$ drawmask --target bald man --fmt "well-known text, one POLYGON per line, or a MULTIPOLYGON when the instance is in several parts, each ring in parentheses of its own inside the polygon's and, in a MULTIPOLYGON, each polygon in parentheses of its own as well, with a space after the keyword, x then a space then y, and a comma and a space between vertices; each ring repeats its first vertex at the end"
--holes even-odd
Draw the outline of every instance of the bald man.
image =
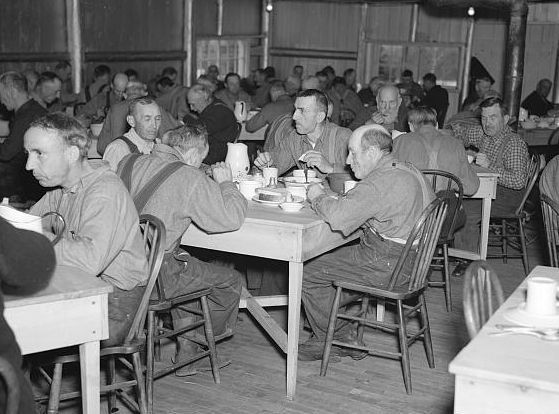
POLYGON ((385 85, 380 88, 376 97, 377 107, 377 111, 373 113, 367 124, 376 124, 381 125, 391 133, 395 130, 401 133, 408 132, 407 125, 407 111, 405 105, 402 105, 402 98, 400 95, 398 88, 393 85, 385 85))
POLYGON ((224 161, 227 154, 227 143, 232 142, 237 138, 240 128, 233 112, 228 106, 218 99, 213 97, 211 90, 203 85, 194 85, 189 91, 187 96, 189 105, 195 114, 187 114, 183 119, 185 124, 190 125, 204 125, 208 133, 209 152, 202 163, 210 165, 219 162, 224 161))
POLYGON ((96 95, 80 109, 78 109, 78 119, 82 125, 88 126, 93 121, 91 120, 98 121, 104 119, 110 108, 114 104, 123 100, 128 80, 127 74, 122 73, 118 73, 113 76, 110 90, 104 93, 100 93, 96 95))
MULTIPOLYGON (((328 196, 320 185, 312 185, 307 191, 313 208, 330 226, 333 230, 348 235, 362 227, 361 243, 342 247, 308 262, 304 267, 302 299, 313 334, 307 342, 299 346, 299 360, 321 360, 330 312, 335 294, 332 281, 347 281, 373 287, 386 287, 411 230, 426 207, 435 197, 433 191, 419 170, 412 165, 398 162, 391 153, 392 139, 387 130, 379 125, 365 125, 355 130, 349 140, 349 153, 347 161, 359 183, 344 196, 336 199, 328 196)), ((352 339, 351 324, 336 328, 335 339, 352 339)), ((332 355, 341 356, 364 357, 360 352, 349 352, 333 346, 332 355)), ((410 265, 404 265, 403 275, 411 275, 410 265)))

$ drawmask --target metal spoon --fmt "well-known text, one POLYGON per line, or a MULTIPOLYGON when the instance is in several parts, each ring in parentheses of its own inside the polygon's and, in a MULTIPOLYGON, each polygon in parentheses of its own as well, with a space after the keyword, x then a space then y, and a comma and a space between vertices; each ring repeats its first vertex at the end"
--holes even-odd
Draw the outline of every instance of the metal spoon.
POLYGON ((305 183, 308 183, 308 167, 306 163, 307 162, 303 163, 303 167, 305 178, 305 183))

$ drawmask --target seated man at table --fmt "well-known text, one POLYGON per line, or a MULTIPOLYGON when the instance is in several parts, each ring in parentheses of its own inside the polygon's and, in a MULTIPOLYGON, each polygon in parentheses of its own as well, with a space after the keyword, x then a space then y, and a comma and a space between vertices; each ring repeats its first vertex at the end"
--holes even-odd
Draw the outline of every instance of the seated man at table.
POLYGON ((292 118, 295 123, 295 131, 293 131, 268 152, 263 152, 259 154, 254 163, 258 168, 262 168, 269 164, 278 168, 278 174, 283 174, 296 165, 300 169, 302 163, 306 163, 308 167, 316 169, 321 177, 334 172, 341 172, 345 170, 345 160, 347 156, 347 144, 351 131, 346 128, 340 127, 327 120, 328 108, 328 99, 324 93, 314 89, 309 89, 298 93, 295 103, 295 110, 292 118))
MULTIPOLYGON (((477 164, 499 174, 496 197, 492 204, 491 213, 495 215, 500 215, 510 213, 518 207, 523 195, 523 189, 527 180, 529 157, 527 145, 507 124, 509 118, 502 100, 497 97, 492 97, 485 100, 480 104, 481 112, 481 126, 475 126, 467 130, 462 138, 465 147, 472 145, 479 149, 476 159, 477 164)), ((455 247, 469 251, 478 252, 480 232, 478 225, 481 219, 481 199, 463 200, 467 218, 465 227, 456 233, 455 247)), ((463 266, 455 274, 461 273, 463 266)))
POLYGON ((240 81, 241 80, 239 75, 231 72, 226 75, 225 80, 225 88, 215 92, 215 97, 225 104, 231 111, 234 111, 236 101, 242 101, 246 103, 249 110, 252 105, 252 102, 249 94, 241 89, 240 81))
POLYGON ((288 95, 282 81, 275 81, 270 88, 270 92, 271 102, 265 105, 260 112, 256 114, 246 122, 245 126, 246 132, 255 132, 266 126, 270 126, 275 119, 285 114, 291 115, 293 113, 294 105, 292 98, 288 95))
MULTIPOLYGON (((138 157, 130 156, 123 161, 118 171, 134 198, 141 192, 160 171, 171 168, 178 163, 178 169, 149 194, 145 195, 146 204, 139 213, 151 214, 161 219, 167 230, 167 240, 166 253, 160 274, 167 297, 179 296, 200 289, 211 287, 213 292, 209 295, 209 303, 215 335, 220 335, 228 330, 233 331, 236 323, 241 287, 241 275, 235 270, 198 260, 180 248, 181 238, 193 221, 200 229, 210 233, 235 231, 243 224, 247 209, 247 201, 233 183, 230 168, 221 162, 212 166, 212 180, 199 168, 208 151, 207 131, 202 126, 181 126, 167 132, 162 140, 164 144, 156 144, 152 154, 138 157), (132 168, 128 175, 124 174, 128 163, 132 168)), ((185 326, 192 322, 192 315, 178 310, 172 317, 175 327, 185 326)), ((195 352, 198 346, 185 338, 179 340, 181 359, 195 352)), ((197 373, 191 367, 181 373, 197 373)))
POLYGON ((543 116, 544 118, 549 110, 553 109, 553 105, 547 98, 551 90, 552 86, 551 80, 547 79, 541 79, 538 83, 535 91, 529 94, 522 102, 521 106, 528 111, 529 115, 534 115, 542 117, 543 116))
POLYGON ((397 87, 393 85, 385 85, 380 88, 377 95, 377 110, 372 114, 370 119, 367 122, 367 124, 376 124, 381 125, 387 129, 390 134, 394 130, 400 133, 404 133, 407 132, 407 111, 406 106, 402 104, 402 98, 397 87))
POLYGON ((152 98, 146 97, 134 99, 130 104, 127 121, 131 128, 127 133, 111 142, 107 147, 102 158, 108 162, 112 170, 116 171, 121 160, 128 154, 133 153, 150 154, 154 146, 161 122, 161 112, 159 106, 152 98))
POLYGON ((187 98, 188 88, 176 83, 168 77, 165 76, 158 80, 156 84, 157 88, 160 93, 156 100, 159 106, 167 111, 176 119, 181 119, 189 112, 187 98))
MULTIPOLYGON (((127 84, 124 97, 126 99, 111 106, 103 124, 103 127, 98 137, 97 146, 97 150, 99 154, 103 155, 108 145, 115 139, 125 134, 129 130, 130 126, 127 122, 127 118, 129 114, 130 105, 135 99, 147 96, 147 92, 146 85, 140 82, 132 81, 127 84)), ((165 110, 160 107, 161 115, 161 122, 158 137, 160 137, 167 131, 179 126, 179 122, 174 118, 165 110)))
MULTIPOLYGON (((299 347, 299 360, 321 360, 331 307, 334 299, 335 289, 332 285, 333 280, 348 281, 373 286, 386 286, 402 251, 411 230, 427 205, 434 199, 433 191, 419 170, 411 164, 398 162, 391 153, 392 141, 390 134, 380 125, 367 125, 354 130, 349 141, 349 154, 347 160, 359 182, 345 197, 337 199, 329 197, 319 185, 312 185, 308 192, 312 207, 330 226, 333 230, 348 235, 362 228, 361 244, 342 247, 312 260, 304 266, 302 298, 306 314, 314 335, 299 347)), ((335 338, 352 338, 350 326, 346 325, 335 332, 335 338)), ((332 348, 333 356, 363 356, 358 353, 347 352, 339 348, 332 348)), ((404 274, 409 275, 411 270, 409 261, 404 268, 404 274)))
POLYGON ((104 118, 112 105, 123 100, 125 91, 128 81, 128 77, 123 73, 118 73, 113 76, 109 90, 103 93, 100 93, 92 97, 90 101, 86 103, 83 107, 79 108, 77 112, 77 117, 83 125, 89 126, 92 121, 104 118))
POLYGON ((144 290, 148 277, 147 262, 139 226, 139 218, 131 198, 120 179, 104 164, 95 170, 86 158, 91 141, 90 136, 77 120, 60 113, 52 113, 32 122, 24 137, 24 147, 28 154, 27 169, 31 170, 41 185, 51 189, 31 208, 30 213, 39 216, 52 211, 59 213, 65 220, 65 227, 59 226, 59 222, 53 219, 46 230, 49 234, 62 232, 62 238, 54 248, 58 264, 77 267, 113 286, 113 291, 109 296, 109 338, 106 345, 118 343, 126 336, 144 290))
POLYGON ((0 76, 0 100, 9 111, 14 111, 14 116, 9 125, 10 133, 4 142, 0 144, 0 198, 14 196, 23 202, 30 200, 36 201, 42 197, 45 191, 38 183, 31 173, 25 169, 26 156, 23 145, 24 134, 32 121, 46 114, 47 110, 29 96, 26 78, 18 72, 6 72, 0 76))
POLYGON ((52 112, 61 109, 61 106, 54 106, 57 100, 59 100, 61 95, 62 81, 54 72, 47 71, 42 73, 37 81, 35 88, 31 93, 32 97, 42 106, 52 112))
POLYGON ((237 138, 240 131, 240 127, 232 110, 220 100, 214 97, 209 89, 202 85, 195 85, 188 91, 188 101, 191 109, 198 114, 189 114, 184 117, 184 123, 192 125, 203 125, 206 129, 208 133, 209 151, 203 162, 208 165, 218 162, 224 161, 227 154, 227 143, 232 142, 237 138))
POLYGON ((473 195, 479 187, 479 179, 468 160, 462 141, 454 138, 448 130, 437 130, 437 112, 431 107, 419 107, 408 111, 408 121, 411 132, 400 136, 393 144, 393 155, 402 162, 410 162, 420 169, 435 169, 448 172, 459 178, 463 186, 465 195, 473 195))

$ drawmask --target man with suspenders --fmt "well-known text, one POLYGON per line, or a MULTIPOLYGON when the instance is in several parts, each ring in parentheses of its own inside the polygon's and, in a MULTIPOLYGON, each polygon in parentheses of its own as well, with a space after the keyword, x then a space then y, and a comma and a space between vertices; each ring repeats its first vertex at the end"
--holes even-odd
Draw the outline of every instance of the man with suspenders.
MULTIPOLYGON (((349 154, 347 160, 359 182, 355 187, 337 199, 332 198, 317 184, 309 186, 308 194, 312 207, 330 226, 333 230, 348 235, 359 229, 363 229, 360 243, 342 247, 305 263, 302 288, 302 301, 314 335, 309 340, 299 346, 299 360, 321 360, 331 308, 336 293, 332 283, 335 279, 373 286, 386 286, 413 227, 425 208, 436 196, 422 173, 411 164, 398 162, 391 153, 392 139, 386 129, 379 125, 366 125, 354 130, 349 141, 349 154)), ((347 325, 336 330, 335 338, 352 338, 351 326, 347 325)), ((345 352, 335 346, 332 350, 334 356, 362 357, 361 353, 345 352)), ((403 273, 408 276, 412 272, 408 261, 404 266, 403 273)))
POLYGON ((131 128, 128 132, 111 142, 106 148, 103 156, 103 160, 107 161, 113 171, 116 171, 121 160, 127 155, 131 153, 150 154, 154 146, 161 122, 161 112, 159 107, 155 101, 149 97, 142 97, 133 100, 130 104, 129 109, 129 114, 127 117, 127 121, 131 128))
MULTIPOLYGON (((130 192, 139 214, 152 214, 163 221, 167 234, 167 245, 160 275, 167 297, 171 298, 211 286, 212 292, 208 298, 215 336, 234 331, 237 315, 241 289, 241 276, 236 270, 197 260, 179 247, 183 234, 193 222, 202 230, 213 233, 237 230, 244 222, 247 209, 247 201, 233 182, 230 168, 222 162, 212 165, 213 180, 199 168, 208 151, 207 131, 201 126, 181 126, 167 132, 162 138, 163 144, 156 144, 151 155, 132 154, 125 157, 121 163, 117 172, 130 192)), ((179 338, 179 353, 176 360, 181 360, 197 351, 197 345, 185 338, 179 338)), ((175 328, 185 326, 191 322, 191 315, 183 311, 177 311, 172 314, 175 328)), ((196 367, 187 366, 180 375, 196 374, 196 367)))
POLYGON ((467 157, 462 141, 452 136, 448 130, 437 130, 437 112, 431 107, 419 107, 408 111, 408 122, 411 132, 400 136, 393 142, 393 154, 399 161, 413 163, 418 169, 434 169, 448 172, 459 178, 463 186, 464 194, 468 196, 473 195, 479 187, 479 179, 473 168, 468 162, 467 157))

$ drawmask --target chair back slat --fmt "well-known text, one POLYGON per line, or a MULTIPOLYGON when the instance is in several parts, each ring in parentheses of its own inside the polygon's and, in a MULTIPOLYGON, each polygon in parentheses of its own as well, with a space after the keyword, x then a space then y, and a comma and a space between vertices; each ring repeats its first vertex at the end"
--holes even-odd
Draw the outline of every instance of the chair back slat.
POLYGON ((427 169, 421 171, 431 182, 433 190, 439 197, 442 195, 448 199, 447 216, 440 235, 441 239, 446 240, 450 238, 454 233, 457 223, 459 210, 462 205, 463 195, 463 185, 458 177, 448 172, 439 170, 427 169), (450 197, 455 197, 455 202, 451 202, 450 197), (440 194, 443 189, 444 194, 440 194))
POLYGON ((148 307, 151 294, 156 283, 163 259, 163 256, 166 244, 166 230, 164 224, 157 217, 147 214, 140 215, 140 226, 142 231, 144 246, 148 260, 148 282, 135 315, 129 331, 124 342, 128 343, 133 340, 142 336, 148 307))
POLYGON ((393 271, 387 289, 392 290, 398 284, 399 280, 402 275, 402 271, 412 251, 416 252, 411 268, 412 270, 408 285, 408 290, 413 291, 421 288, 425 285, 425 281, 440 232, 443 221, 446 215, 447 207, 447 201, 440 198, 435 198, 424 210, 411 231, 403 250, 393 271))
POLYGON ((528 173, 524 191, 520 204, 515 211, 515 215, 520 215, 528 198, 530 193, 534 186, 536 182, 540 172, 544 169, 546 163, 544 154, 532 154, 528 169, 528 173))
POLYGON ((504 301, 504 297, 502 287, 496 274, 490 266, 484 261, 474 261, 467 269, 465 273, 464 283, 463 300, 464 315, 469 337, 473 338, 494 312, 504 301))
POLYGON ((545 194, 541 193, 540 198, 546 236, 549 261, 550 266, 555 267, 559 267, 557 247, 559 243, 559 204, 557 203, 545 194))

